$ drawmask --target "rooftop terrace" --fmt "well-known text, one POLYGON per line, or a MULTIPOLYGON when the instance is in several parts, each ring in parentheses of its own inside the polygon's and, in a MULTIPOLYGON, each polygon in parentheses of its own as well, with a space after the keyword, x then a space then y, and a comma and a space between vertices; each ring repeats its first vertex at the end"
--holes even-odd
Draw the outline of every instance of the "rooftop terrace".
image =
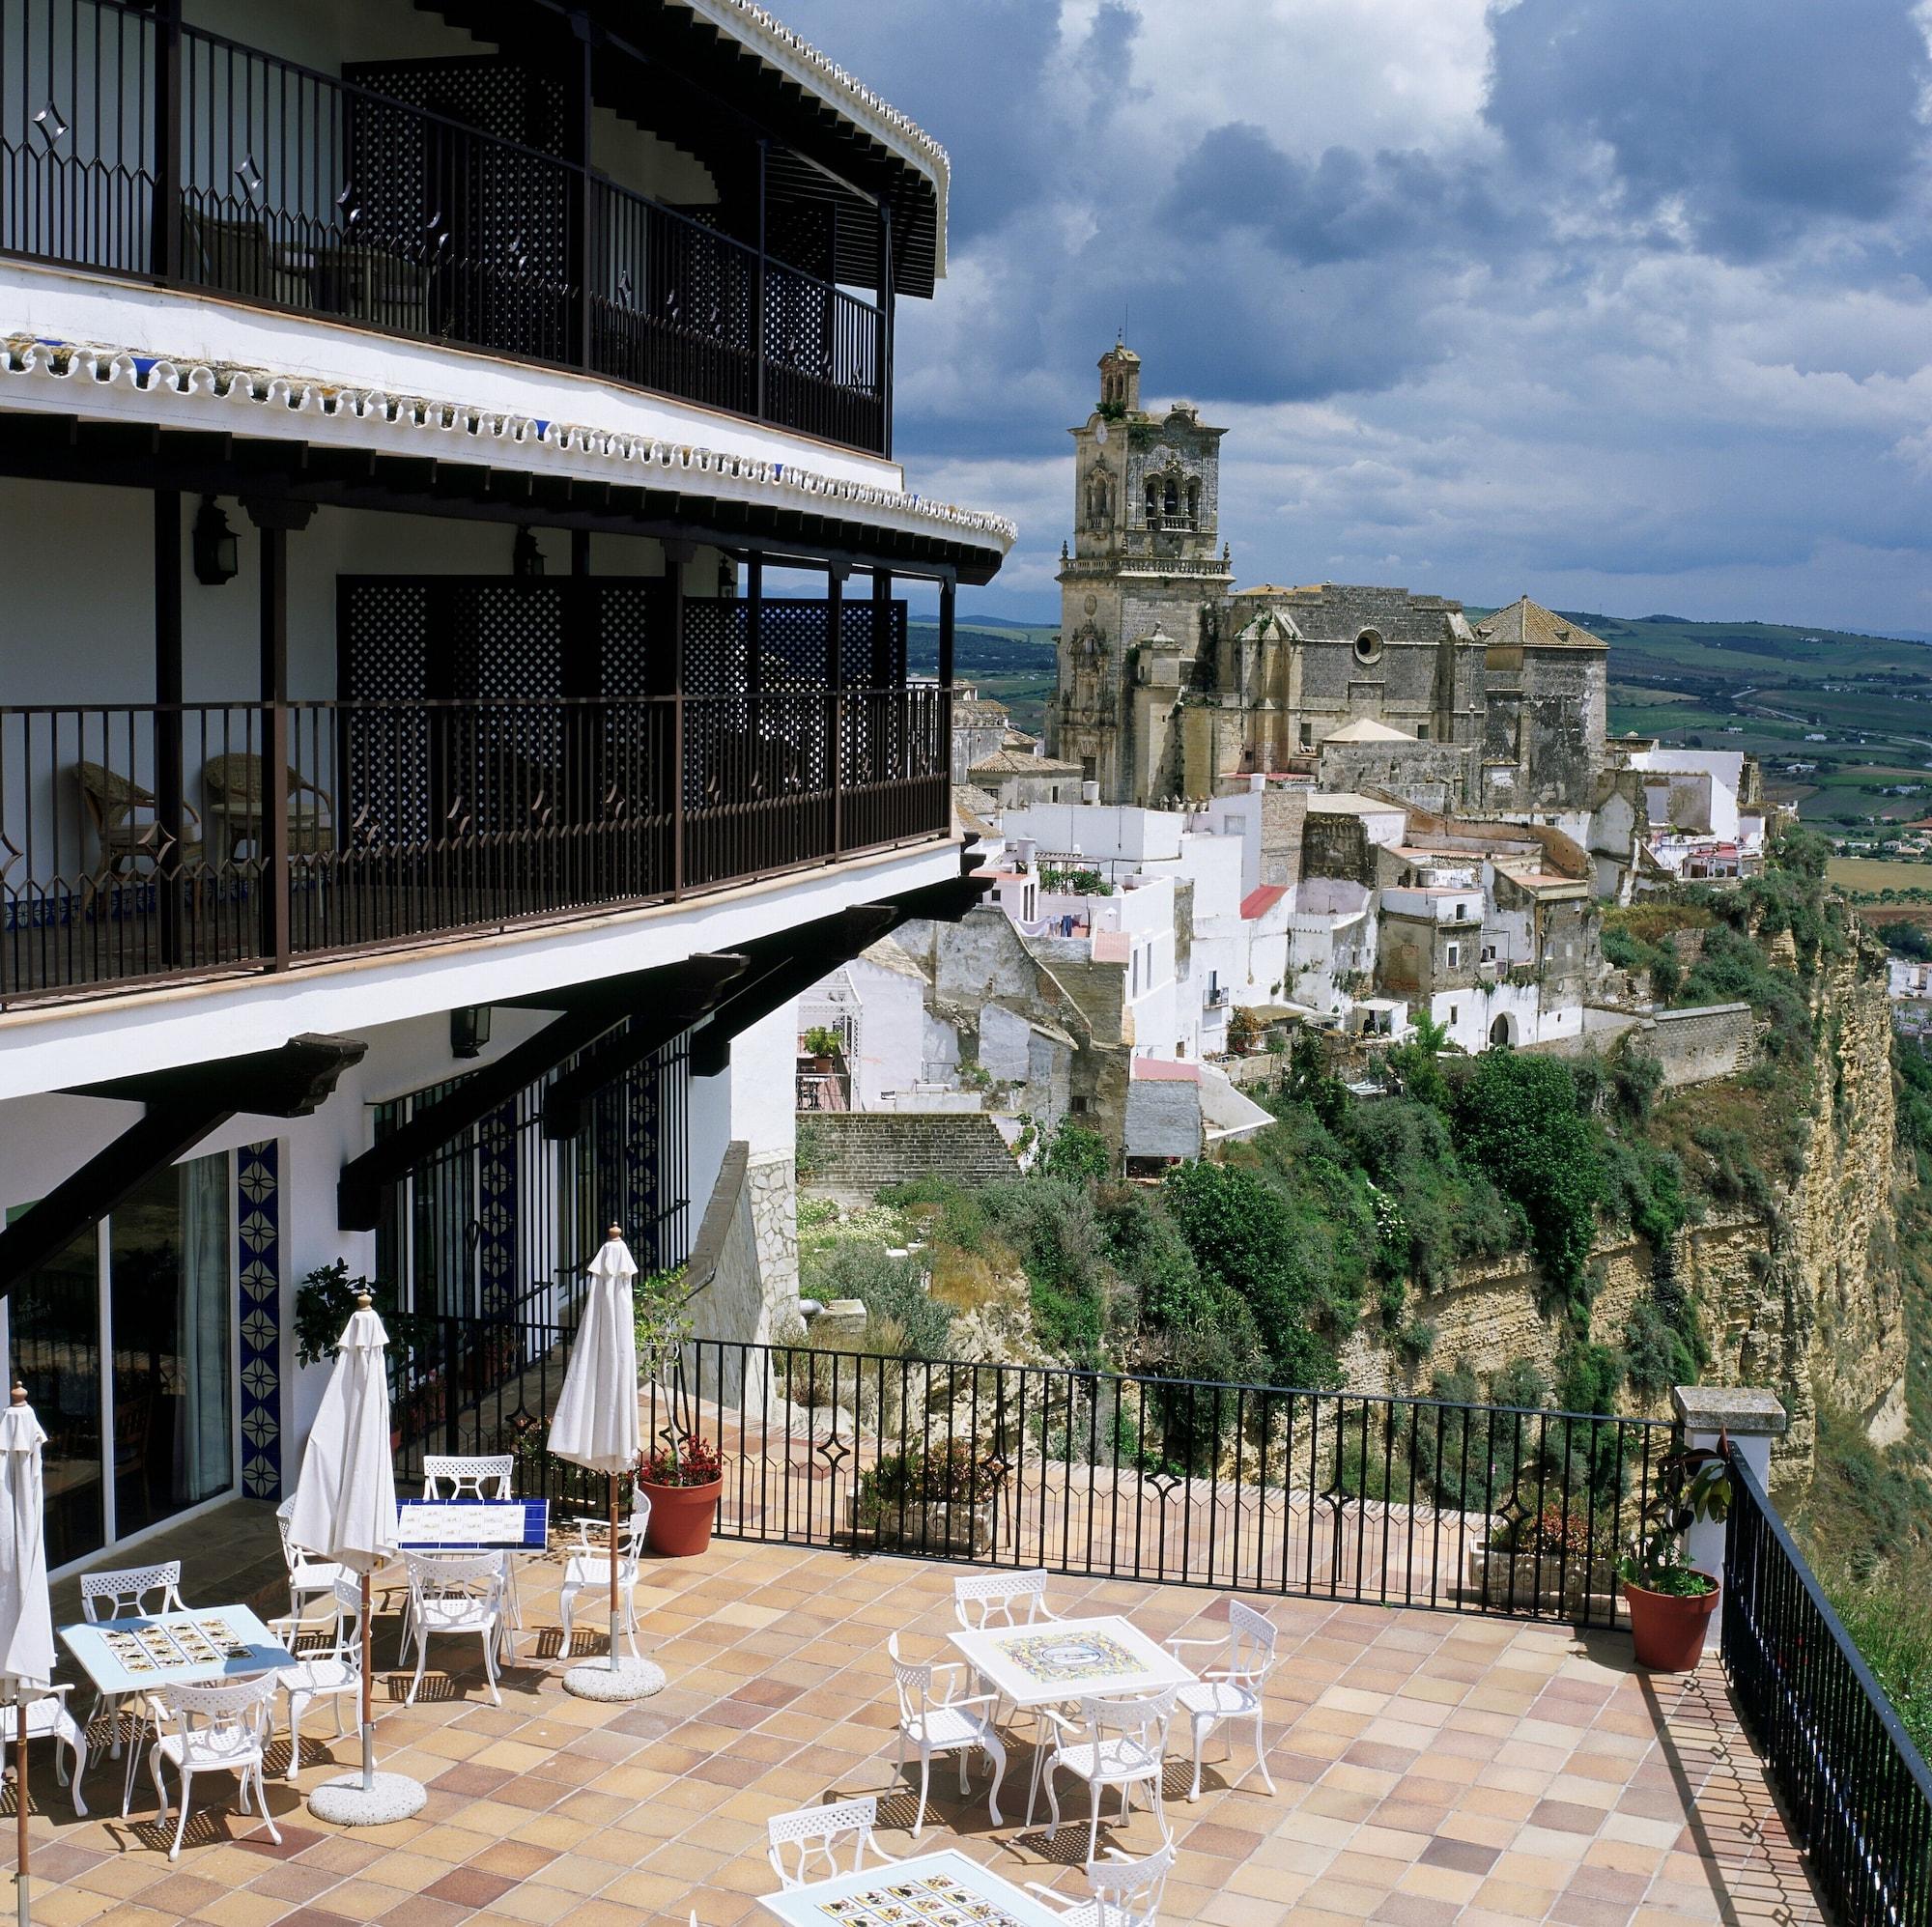
MULTIPOLYGON (((414 1709, 400 1705, 406 1676, 378 1688, 382 1764, 424 1780, 430 1802, 418 1820, 345 1834, 314 1822, 286 1779, 270 1782, 282 1847, 211 1787, 200 1797, 181 1860, 170 1867, 150 1795, 125 1823, 114 1817, 120 1768, 96 1764, 86 1789, 97 1818, 76 1821, 43 1746, 33 1750, 35 1917, 49 1927, 193 1920, 241 1927, 389 1921, 428 1927, 472 1919, 684 1927, 691 1909, 707 1927, 761 1917, 756 1899, 777 1885, 765 1857, 765 1818, 835 1795, 879 1792, 886 1848, 907 1853, 913 1796, 895 1771, 888 1633, 918 1657, 947 1657, 954 1572, 943 1563, 720 1540, 698 1560, 651 1563, 639 1595, 645 1644, 670 1674, 668 1690, 635 1707, 594 1705, 560 1690, 554 1564, 529 1570, 519 1660, 504 1673, 502 1710, 491 1708, 479 1669, 430 1677, 414 1709)), ((1241 1927, 1554 1922, 1569 1927, 1825 1918, 1714 1662, 1683 1679, 1637 1672, 1627 1637, 1511 1619, 1293 1598, 1262 1601, 1284 1636, 1266 1725, 1274 1796, 1212 1737, 1200 1802, 1185 1801, 1186 1771, 1171 1760, 1166 1783, 1179 1857, 1161 1918, 1241 1927)), ((939 1766, 922 1851, 954 1844, 1009 1876, 1078 1894, 1086 1828, 1067 1825, 1056 1846, 1022 1823, 1030 1756, 1023 1741, 1009 1755, 1001 1828, 988 1828, 982 1772, 962 1803, 951 1765, 939 1766)), ((1123 1613, 1153 1635, 1210 1631, 1225 1608, 1205 1589, 1055 1576, 1047 1598, 1056 1613, 1123 1613)), ((1142 1810, 1100 1839, 1137 1856, 1159 1845, 1154 1821, 1142 1810)), ((394 1658, 398 1595, 378 1623, 378 1663, 394 1658)), ((332 1769, 310 1737, 298 1784, 311 1787, 332 1769)), ((354 1737, 327 1744, 339 1767, 354 1764, 354 1737)), ((270 1769, 288 1764, 280 1727, 270 1769)), ((432 1658, 473 1654, 460 1641, 432 1658)))

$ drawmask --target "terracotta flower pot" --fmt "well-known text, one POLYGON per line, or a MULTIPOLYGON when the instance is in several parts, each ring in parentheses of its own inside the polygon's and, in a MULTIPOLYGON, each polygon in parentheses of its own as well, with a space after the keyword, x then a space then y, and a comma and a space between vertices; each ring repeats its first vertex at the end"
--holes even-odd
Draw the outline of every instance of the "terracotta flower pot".
POLYGON ((650 1549, 668 1557, 686 1557, 702 1553, 709 1546, 723 1475, 704 1484, 692 1486, 669 1486, 639 1479, 639 1483, 651 1502, 647 1540, 650 1549))
POLYGON ((1654 1592, 1625 1580, 1622 1588, 1630 1610, 1635 1661, 1649 1670, 1675 1673, 1694 1670, 1703 1651, 1708 1623, 1720 1599, 1720 1588, 1714 1578, 1710 1592, 1690 1599, 1654 1592))

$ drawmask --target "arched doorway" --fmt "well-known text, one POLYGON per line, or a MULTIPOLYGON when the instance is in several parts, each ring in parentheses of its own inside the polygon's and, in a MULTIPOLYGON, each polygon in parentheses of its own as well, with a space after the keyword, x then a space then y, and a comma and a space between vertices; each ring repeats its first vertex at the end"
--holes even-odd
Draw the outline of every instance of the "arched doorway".
POLYGON ((1507 1013, 1496 1017, 1490 1028, 1489 1040, 1492 1047, 1512 1048, 1516 1042, 1514 1021, 1507 1013))

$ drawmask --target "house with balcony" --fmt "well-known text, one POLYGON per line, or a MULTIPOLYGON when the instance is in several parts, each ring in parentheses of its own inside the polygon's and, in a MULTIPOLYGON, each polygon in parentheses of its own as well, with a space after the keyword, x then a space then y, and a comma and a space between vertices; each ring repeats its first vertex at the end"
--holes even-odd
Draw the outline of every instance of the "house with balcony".
MULTIPOLYGON (((239 1494, 281 1498, 317 1392, 297 1329, 303 1279, 340 1260, 424 1321, 398 1388, 404 1471, 430 1426, 475 1451, 479 1391, 527 1372, 571 1318, 583 1261, 614 1221, 649 1269, 681 1263, 722 1172, 769 1200, 791 1185, 793 1000, 905 920, 955 918, 977 898, 949 813, 953 593, 1000 568, 1011 524, 928 496, 892 457, 895 314, 944 277, 949 161, 929 135, 759 9, 731 0, 0 0, 0 1312, 7 1358, 48 1428, 49 1541, 57 1570, 239 1494), (905 583, 937 590, 939 682, 907 678, 905 583)), ((758 1254, 773 1303, 787 1298, 788 1242, 773 1234, 758 1254)))

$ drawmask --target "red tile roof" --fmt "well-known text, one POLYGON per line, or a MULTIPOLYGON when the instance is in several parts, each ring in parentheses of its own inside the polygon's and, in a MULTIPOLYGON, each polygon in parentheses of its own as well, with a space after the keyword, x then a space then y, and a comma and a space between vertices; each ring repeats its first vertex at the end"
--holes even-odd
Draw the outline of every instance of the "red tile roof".
POLYGON ((1288 886, 1262 886, 1245 896, 1240 903, 1239 912, 1242 919, 1252 921, 1260 918, 1276 905, 1287 893, 1288 886))

